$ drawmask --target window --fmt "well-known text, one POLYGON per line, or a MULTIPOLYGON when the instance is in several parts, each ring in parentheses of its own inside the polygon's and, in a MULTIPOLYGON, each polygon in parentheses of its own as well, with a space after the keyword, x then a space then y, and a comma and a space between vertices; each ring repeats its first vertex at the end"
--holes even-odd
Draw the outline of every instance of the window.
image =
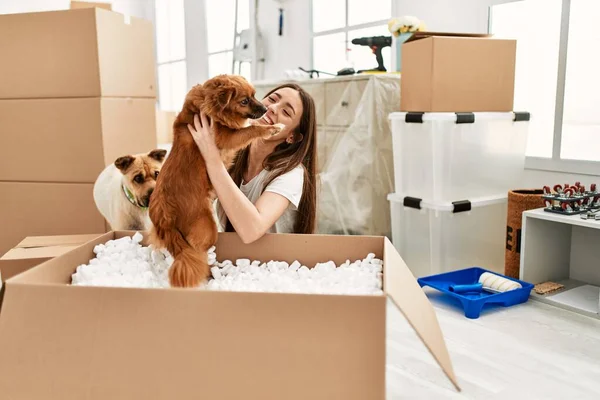
MULTIPOLYGON (((374 36, 391 36, 386 24, 391 17, 392 0, 372 0, 368 1, 360 0, 313 0, 311 4, 312 26, 312 68, 317 70, 334 74, 339 70, 346 67, 351 67, 357 70, 377 68, 376 57, 368 46, 352 45, 351 41, 356 38, 374 36)), ((386 47, 382 51, 384 65, 388 71, 391 70, 391 47, 386 47)))
POLYGON ((596 77, 600 62, 593 54, 599 40, 600 35, 592 23, 600 12, 600 2, 596 0, 523 0, 515 2, 491 6, 490 32, 497 36, 517 39, 517 57, 515 83, 515 110, 529 110, 532 116, 528 139, 527 168, 600 175, 600 125, 600 114, 597 110, 600 100, 600 82, 596 77))
POLYGON ((234 67, 233 51, 234 47, 239 43, 241 31, 248 29, 250 24, 250 4, 249 0, 223 0, 219 1, 206 1, 207 40, 208 48, 208 68, 209 78, 219 74, 240 74, 250 81, 250 64, 247 62, 242 63, 237 61, 234 67))
POLYGON ((155 4, 158 81, 158 90, 159 106, 161 110, 170 111, 180 111, 187 89, 186 52, 185 45, 185 29, 183 0, 156 0, 155 4))
POLYGON ((600 14, 600 2, 596 0, 578 0, 571 1, 568 30, 568 41, 562 125, 561 129, 562 135, 560 156, 567 159, 600 161, 600 81, 597 76, 600 69, 600 60, 597 56, 596 51, 600 42, 600 32, 592 27, 600 14))

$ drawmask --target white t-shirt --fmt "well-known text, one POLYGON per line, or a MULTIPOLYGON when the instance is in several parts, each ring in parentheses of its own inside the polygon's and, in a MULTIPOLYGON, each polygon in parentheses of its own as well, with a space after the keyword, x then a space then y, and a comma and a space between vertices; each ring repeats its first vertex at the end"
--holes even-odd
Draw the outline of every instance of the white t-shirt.
MULTIPOLYGON (((286 173, 274 179, 266 188, 264 192, 272 192, 282 195, 290 201, 288 207, 281 216, 267 232, 270 233, 292 233, 296 220, 298 212, 298 207, 303 193, 304 173, 304 166, 298 165, 297 167, 286 173)), ((254 205, 261 195, 264 184, 269 175, 269 171, 263 169, 258 175, 245 184, 243 181, 239 188, 254 205)), ((224 231, 226 220, 225 215, 220 215, 219 221, 224 231)))

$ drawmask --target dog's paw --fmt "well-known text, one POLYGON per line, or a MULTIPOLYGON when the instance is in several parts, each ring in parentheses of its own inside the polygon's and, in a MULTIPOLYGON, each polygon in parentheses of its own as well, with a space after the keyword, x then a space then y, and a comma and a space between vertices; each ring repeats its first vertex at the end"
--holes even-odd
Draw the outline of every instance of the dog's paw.
POLYGON ((270 136, 274 136, 281 132, 285 127, 285 125, 280 123, 276 123, 278 124, 271 125, 269 131, 270 136))

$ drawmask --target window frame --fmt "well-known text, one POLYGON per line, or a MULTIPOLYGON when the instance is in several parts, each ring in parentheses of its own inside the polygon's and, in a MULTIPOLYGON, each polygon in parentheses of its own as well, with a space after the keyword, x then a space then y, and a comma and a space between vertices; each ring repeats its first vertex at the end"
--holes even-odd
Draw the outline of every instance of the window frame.
MULTIPOLYGON (((564 98, 566 79, 567 56, 570 18, 571 0, 562 0, 561 19, 559 42, 558 61, 558 73, 556 85, 556 94, 552 154, 551 158, 527 156, 525 162, 525 169, 564 173, 580 174, 585 175, 600 175, 600 161, 590 161, 561 158, 562 133, 564 102, 564 98)), ((491 33, 494 4, 488 7, 488 33, 491 33)))
MULTIPOLYGON (((239 34, 238 29, 238 21, 239 7, 240 1, 246 1, 250 2, 250 0, 235 0, 235 4, 234 9, 235 10, 234 25, 233 27, 235 31, 233 41, 230 48, 213 52, 207 52, 207 63, 209 66, 209 60, 211 56, 227 53, 232 53, 232 62, 230 68, 228 72, 223 72, 221 73, 235 74, 235 65, 236 61, 233 57, 234 49, 235 51, 236 41, 239 34)), ((210 34, 207 28, 206 36, 207 44, 208 42, 208 37, 210 34)), ((210 70, 207 70, 210 79, 210 70)), ((252 18, 251 13, 249 17, 250 21, 252 18)))
MULTIPOLYGON (((345 37, 345 43, 348 44, 348 35, 349 31, 367 28, 376 27, 383 25, 387 25, 393 14, 394 5, 394 1, 391 1, 390 16, 386 19, 361 24, 351 25, 348 24, 349 20, 349 15, 348 10, 349 0, 345 0, 345 22, 343 27, 319 32, 314 32, 313 21, 313 4, 314 0, 309 1, 309 14, 310 38, 310 68, 314 70, 314 38, 331 34, 344 33, 345 37)), ((346 49, 346 57, 348 56, 348 52, 346 49)), ((324 0, 316 0, 320 2, 324 0)))
MULTIPOLYGON (((158 48, 156 48, 156 72, 157 86, 156 90, 157 94, 157 101, 158 109, 162 111, 167 111, 171 112, 173 111, 170 107, 166 107, 163 101, 162 94, 160 90, 159 71, 161 66, 183 62, 187 70, 187 49, 184 45, 185 52, 185 56, 183 58, 173 59, 169 58, 169 60, 160 62, 158 59, 158 48)), ((155 42, 158 43, 158 30, 154 29, 155 42)), ((171 26, 169 20, 168 32, 168 36, 170 39, 171 31, 171 26)), ((185 17, 185 1, 182 2, 183 10, 183 14, 185 17)), ((156 1, 153 2, 154 12, 156 16, 156 1)), ((182 22, 185 27, 185 18, 182 22)), ((185 33, 184 29, 184 40, 186 40, 185 33)), ((185 77, 187 83, 187 73, 185 77)))

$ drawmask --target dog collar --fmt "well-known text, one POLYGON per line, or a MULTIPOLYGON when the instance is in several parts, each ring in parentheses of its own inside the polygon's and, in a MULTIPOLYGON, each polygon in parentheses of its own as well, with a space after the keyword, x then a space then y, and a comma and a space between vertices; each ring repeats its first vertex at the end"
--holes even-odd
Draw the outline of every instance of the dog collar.
POLYGON ((123 191, 128 200, 134 205, 144 210, 148 208, 147 207, 143 207, 138 204, 132 192, 124 185, 122 185, 123 191))

